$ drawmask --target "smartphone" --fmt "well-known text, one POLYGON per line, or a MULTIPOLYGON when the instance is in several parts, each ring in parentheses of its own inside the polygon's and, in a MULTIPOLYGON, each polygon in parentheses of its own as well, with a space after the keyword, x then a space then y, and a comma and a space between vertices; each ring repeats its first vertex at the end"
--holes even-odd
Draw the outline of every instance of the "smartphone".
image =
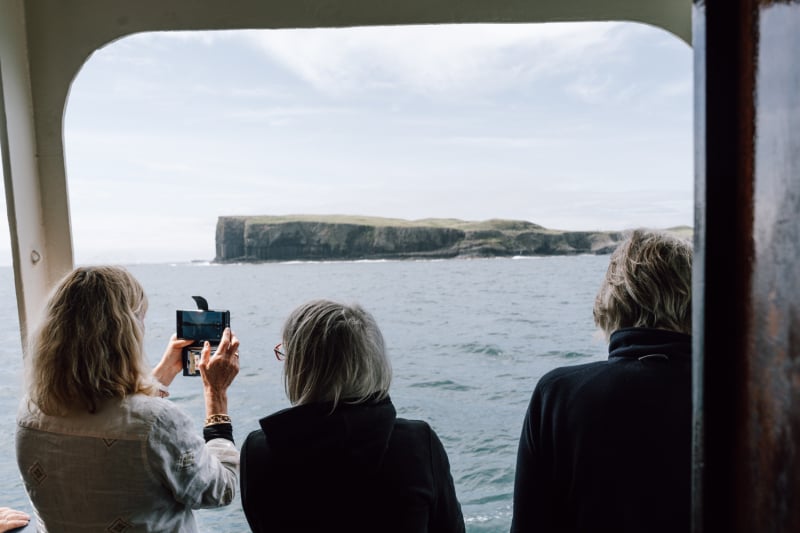
POLYGON ((211 345, 212 355, 220 342, 225 328, 230 326, 230 313, 227 309, 223 311, 207 310, 176 310, 176 330, 178 338, 193 340, 193 344, 182 349, 183 376, 200 376, 198 365, 200 361, 204 342, 208 341, 211 345))

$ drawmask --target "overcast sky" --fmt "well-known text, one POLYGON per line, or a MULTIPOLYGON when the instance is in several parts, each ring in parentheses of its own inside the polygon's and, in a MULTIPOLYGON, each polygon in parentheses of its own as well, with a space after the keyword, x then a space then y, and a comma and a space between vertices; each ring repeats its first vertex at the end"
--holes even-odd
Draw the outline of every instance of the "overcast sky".
MULTIPOLYGON (((73 83, 65 115, 65 147, 76 261, 80 263, 181 261, 214 257, 214 229, 218 216, 298 213, 371 215, 404 218, 451 217, 469 220, 496 218, 525 219, 555 229, 622 229, 637 226, 662 227, 693 224, 692 54, 689 46, 665 31, 633 23, 574 23, 570 24, 433 26, 142 34, 120 39, 93 54, 73 83)), ((0 261, 9 264, 8 231, 4 226, 0 261)))

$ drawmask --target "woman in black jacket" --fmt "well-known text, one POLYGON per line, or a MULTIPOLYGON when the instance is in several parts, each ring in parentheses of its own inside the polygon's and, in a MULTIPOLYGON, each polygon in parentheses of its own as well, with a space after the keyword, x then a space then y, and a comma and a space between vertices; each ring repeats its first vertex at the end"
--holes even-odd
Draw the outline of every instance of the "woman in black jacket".
POLYGON ((692 327, 691 298, 692 248, 689 242, 663 233, 635 230, 614 252, 594 305, 595 324, 604 332, 609 343, 609 359, 557 368, 544 375, 537 383, 525 417, 518 450, 511 533, 535 533, 608 532, 621 533, 679 533, 690 532, 692 427, 692 327))
POLYGON ((249 524, 254 532, 310 532, 315 531, 382 532, 464 532, 464 523, 444 449, 436 434, 426 422, 398 418, 388 394, 392 374, 381 333, 373 317, 359 306, 319 300, 302 305, 289 316, 283 330, 282 343, 275 347, 276 358, 285 359, 285 385, 292 407, 261 419, 260 429, 250 433, 241 450, 241 490, 243 506, 249 524))

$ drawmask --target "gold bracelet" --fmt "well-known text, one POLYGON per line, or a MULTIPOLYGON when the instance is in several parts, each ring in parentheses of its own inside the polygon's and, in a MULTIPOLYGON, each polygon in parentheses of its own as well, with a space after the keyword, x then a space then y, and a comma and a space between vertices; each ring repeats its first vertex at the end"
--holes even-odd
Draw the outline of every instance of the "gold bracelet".
POLYGON ((212 414, 206 418, 205 422, 205 426, 208 426, 222 424, 231 424, 231 418, 226 414, 212 414))

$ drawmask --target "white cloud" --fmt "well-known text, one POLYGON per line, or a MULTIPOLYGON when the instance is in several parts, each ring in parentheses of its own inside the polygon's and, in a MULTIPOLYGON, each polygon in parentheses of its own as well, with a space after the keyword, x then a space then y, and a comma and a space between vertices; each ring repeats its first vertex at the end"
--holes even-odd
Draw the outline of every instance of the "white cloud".
POLYGON ((512 149, 524 149, 550 147, 563 143, 563 141, 552 136, 546 136, 542 135, 537 137, 523 136, 475 136, 469 137, 463 136, 431 138, 427 140, 430 144, 441 145, 458 146, 470 148, 489 148, 512 149))
POLYGON ((233 109, 220 113, 221 118, 233 120, 237 122, 255 123, 264 122, 271 124, 283 124, 295 118, 324 115, 341 115, 354 113, 359 111, 346 107, 320 106, 275 106, 268 108, 254 109, 250 108, 246 109, 233 109))
POLYGON ((568 83, 566 87, 567 92, 576 96, 583 101, 589 103, 599 103, 608 101, 612 94, 612 83, 608 76, 597 73, 582 75, 572 82, 568 83))
POLYGON ((256 31, 244 33, 245 39, 321 92, 340 94, 367 88, 402 87, 412 91, 429 92, 450 91, 461 88, 476 90, 517 84, 522 80, 575 70, 599 60, 613 60, 613 52, 620 50, 626 38, 626 26, 619 23, 561 23, 557 24, 497 24, 354 28, 334 29, 256 31))

